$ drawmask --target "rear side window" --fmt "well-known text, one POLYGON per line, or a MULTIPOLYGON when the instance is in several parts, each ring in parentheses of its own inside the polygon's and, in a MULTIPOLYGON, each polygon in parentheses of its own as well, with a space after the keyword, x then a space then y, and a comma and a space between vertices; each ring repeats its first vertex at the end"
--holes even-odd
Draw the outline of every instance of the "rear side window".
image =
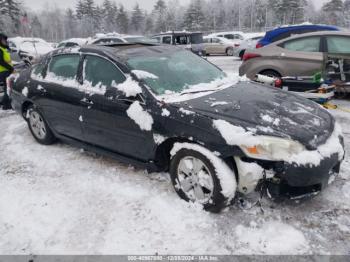
POLYGON ((85 57, 84 68, 84 72, 85 80, 89 82, 93 87, 98 86, 110 87, 114 81, 117 84, 124 82, 126 79, 120 70, 111 62, 103 58, 96 56, 89 55, 85 57))
POLYGON ((212 41, 212 43, 221 43, 220 39, 216 38, 213 38, 212 41))
POLYGON ((171 44, 171 36, 165 36, 164 38, 163 36, 162 42, 165 44, 171 44))
POLYGON ((72 54, 70 55, 60 55, 52 57, 51 61, 50 62, 48 72, 54 74, 54 76, 66 79, 72 79, 72 80, 76 79, 77 72, 79 64, 80 59, 79 55, 72 54))
POLYGON ((343 53, 350 54, 350 39, 349 37, 339 36, 328 36, 327 39, 328 52, 331 53, 340 53, 345 54, 343 53))
POLYGON ((321 38, 319 37, 307 37, 309 38, 304 38, 288 41, 284 43, 284 48, 293 51, 312 52, 319 52, 320 50, 320 46, 321 38))

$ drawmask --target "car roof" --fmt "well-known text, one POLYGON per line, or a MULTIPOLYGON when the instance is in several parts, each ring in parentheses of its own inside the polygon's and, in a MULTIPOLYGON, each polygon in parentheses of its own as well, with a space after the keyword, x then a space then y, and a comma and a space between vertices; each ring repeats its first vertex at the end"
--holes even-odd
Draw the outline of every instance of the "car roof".
POLYGON ((181 31, 170 31, 166 32, 163 32, 159 34, 156 34, 151 37, 154 37, 168 35, 189 35, 198 34, 202 34, 202 32, 196 31, 197 32, 181 31))
POLYGON ((280 34, 291 31, 306 30, 320 30, 335 31, 339 31, 339 28, 335 27, 336 26, 320 25, 311 25, 308 24, 304 25, 300 25, 283 27, 279 27, 274 29, 267 32, 265 37, 270 38, 272 38, 280 34))
POLYGON ((307 33, 303 34, 295 35, 285 39, 283 39, 272 44, 277 45, 281 43, 295 39, 314 36, 345 36, 350 37, 350 30, 349 32, 343 31, 319 31, 315 32, 307 33))
POLYGON ((218 32, 210 34, 209 36, 214 36, 222 34, 239 34, 243 35, 246 34, 241 31, 227 31, 225 32, 218 32))
POLYGON ((80 52, 85 53, 91 53, 112 58, 116 58, 120 62, 126 64, 127 60, 133 57, 146 56, 158 56, 164 54, 168 54, 176 51, 183 50, 183 49, 175 46, 149 43, 118 43, 120 44, 100 45, 85 45, 81 47, 65 48, 58 49, 50 53, 51 55, 66 54, 76 53, 80 52))

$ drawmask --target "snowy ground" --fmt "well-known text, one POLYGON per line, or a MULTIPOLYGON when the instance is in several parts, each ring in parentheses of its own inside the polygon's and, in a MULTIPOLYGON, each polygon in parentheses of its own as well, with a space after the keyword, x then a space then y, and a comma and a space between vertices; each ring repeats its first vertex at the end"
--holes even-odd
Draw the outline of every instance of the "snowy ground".
MULTIPOLYGON (((237 205, 221 215, 209 214, 190 204, 181 201, 174 192, 167 174, 147 174, 142 170, 135 169, 124 164, 62 144, 45 147, 35 142, 24 122, 19 116, 11 112, 0 112, 0 254, 7 254, 153 254, 157 252, 163 254, 309 254, 350 254, 350 165, 348 156, 343 165, 340 177, 325 191, 314 199, 298 203, 292 202, 275 203, 265 199, 262 203, 264 214, 258 206, 244 211, 237 205)), ((228 57, 209 57, 210 60, 227 71, 236 73, 240 62, 228 57)), ((346 141, 350 141, 350 113, 332 111, 344 129, 346 141)), ((335 101, 342 106, 350 108, 350 101, 335 101)), ((350 143, 347 143, 347 151, 350 151, 350 143)))

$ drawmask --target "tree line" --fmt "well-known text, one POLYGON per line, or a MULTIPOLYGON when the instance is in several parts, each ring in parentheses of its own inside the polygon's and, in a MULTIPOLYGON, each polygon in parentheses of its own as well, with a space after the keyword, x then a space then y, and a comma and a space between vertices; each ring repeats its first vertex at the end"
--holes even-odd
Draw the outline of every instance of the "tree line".
POLYGON ((282 25, 306 22, 329 24, 350 28, 350 0, 331 0, 325 3, 321 10, 317 11, 310 0, 193 0, 186 6, 181 6, 178 0, 157 0, 151 12, 144 10, 137 4, 129 11, 122 4, 112 0, 105 0, 99 5, 93 0, 77 0, 74 8, 65 8, 47 5, 40 11, 29 11, 17 0, 0 0, 0 30, 12 36, 17 35, 39 37, 52 41, 57 41, 74 37, 86 37, 105 32, 116 32, 126 34, 140 34, 147 35, 172 30, 182 30, 212 32, 226 30, 239 30, 252 32, 263 31, 282 25))

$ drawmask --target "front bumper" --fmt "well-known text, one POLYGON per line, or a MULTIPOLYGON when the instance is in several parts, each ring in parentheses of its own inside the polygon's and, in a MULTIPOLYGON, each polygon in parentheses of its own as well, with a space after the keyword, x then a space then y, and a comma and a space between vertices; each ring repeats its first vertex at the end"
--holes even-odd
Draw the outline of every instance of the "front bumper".
POLYGON ((259 190, 266 189, 268 195, 274 198, 286 197, 291 198, 300 198, 316 194, 324 190, 333 179, 332 178, 339 173, 341 162, 338 154, 333 154, 331 157, 323 159, 319 166, 290 164, 285 162, 276 162, 252 159, 244 157, 239 159, 236 158, 236 164, 239 175, 239 191, 244 194, 247 194, 255 190, 259 190), (251 172, 246 170, 257 170, 262 174, 258 177, 251 172))
POLYGON ((329 185, 332 180, 332 177, 339 174, 341 162, 339 159, 337 154, 323 160, 319 166, 298 166, 294 164, 278 163, 275 166, 273 170, 276 175, 272 178, 266 179, 265 184, 269 194, 274 198, 281 197, 298 198, 315 194, 321 192, 329 185))

